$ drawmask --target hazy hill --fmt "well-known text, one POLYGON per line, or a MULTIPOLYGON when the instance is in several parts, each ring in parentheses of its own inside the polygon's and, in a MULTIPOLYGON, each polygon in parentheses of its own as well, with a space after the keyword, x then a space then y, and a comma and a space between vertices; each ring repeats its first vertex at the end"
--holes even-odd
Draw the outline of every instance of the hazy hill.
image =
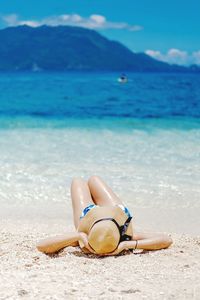
POLYGON ((20 26, 16 27, 10 27, 0 30, 0 71, 39 70, 79 70, 136 71, 143 72, 147 71, 162 72, 170 72, 174 71, 181 72, 188 71, 199 72, 199 67, 188 68, 177 66, 173 66, 156 60, 143 53, 134 53, 118 42, 109 40, 95 31, 77 27, 65 26, 59 26, 55 27, 43 26, 35 28, 27 26, 20 26))

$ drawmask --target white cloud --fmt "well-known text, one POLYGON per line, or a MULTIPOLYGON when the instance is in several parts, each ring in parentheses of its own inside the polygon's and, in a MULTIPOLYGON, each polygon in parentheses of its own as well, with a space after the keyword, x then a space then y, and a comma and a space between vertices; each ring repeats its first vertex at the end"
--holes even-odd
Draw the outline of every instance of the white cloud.
POLYGON ((100 15, 91 15, 90 18, 92 20, 98 24, 105 24, 106 22, 106 18, 104 16, 100 15))
POLYGON ((39 26, 39 22, 31 20, 27 20, 26 22, 22 21, 21 22, 18 18, 18 15, 14 14, 10 14, 12 15, 7 15, 2 17, 3 22, 7 25, 10 26, 14 26, 23 25, 25 24, 32 27, 36 27, 39 26))
POLYGON ((183 64, 187 64, 188 62, 188 53, 185 51, 180 51, 182 50, 172 48, 172 49, 169 50, 167 54, 168 60, 169 58, 170 63, 176 63, 181 65, 183 64))
POLYGON ((196 52, 193 52, 193 56, 196 62, 196 64, 199 64, 200 66, 200 50, 196 52))
POLYGON ((145 53, 154 58, 171 64, 186 65, 196 64, 200 64, 200 51, 189 53, 186 51, 181 50, 173 48, 167 51, 167 53, 161 53, 160 51, 154 50, 146 50, 145 53))
POLYGON ((146 50, 145 53, 150 56, 154 58, 159 60, 163 60, 163 56, 160 51, 150 50, 146 50))
POLYGON ((127 23, 123 22, 112 22, 107 20, 106 17, 101 15, 95 14, 92 15, 87 18, 81 16, 77 14, 67 14, 52 16, 39 20, 20 20, 19 16, 16 14, 10 14, 12 15, 7 15, 2 17, 2 19, 6 26, 10 26, 27 25, 34 27, 37 27, 43 25, 56 26, 61 25, 65 25, 78 26, 87 28, 92 29, 124 29, 130 31, 139 31, 143 29, 143 27, 138 25, 131 25, 127 23))

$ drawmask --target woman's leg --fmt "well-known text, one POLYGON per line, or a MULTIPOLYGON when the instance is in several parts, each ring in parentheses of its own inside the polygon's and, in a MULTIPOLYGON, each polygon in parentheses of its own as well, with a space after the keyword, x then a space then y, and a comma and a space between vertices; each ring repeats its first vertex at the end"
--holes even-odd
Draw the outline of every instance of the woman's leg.
POLYGON ((89 205, 94 204, 90 192, 87 182, 80 178, 76 178, 72 180, 71 189, 71 195, 73 211, 74 220, 74 224, 76 228, 78 227, 80 219, 81 214, 83 210, 83 209, 89 205))
POLYGON ((112 190, 109 186, 106 185, 106 184, 100 177, 96 176, 91 176, 88 182, 90 192, 94 200, 95 204, 102 206, 108 206, 122 204, 122 202, 112 190))

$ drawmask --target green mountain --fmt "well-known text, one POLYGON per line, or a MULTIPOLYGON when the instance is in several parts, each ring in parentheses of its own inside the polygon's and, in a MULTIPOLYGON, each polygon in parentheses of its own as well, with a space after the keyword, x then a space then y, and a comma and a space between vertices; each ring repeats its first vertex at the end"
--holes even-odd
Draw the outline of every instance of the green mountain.
POLYGON ((163 72, 187 72, 185 71, 199 72, 200 68, 196 67, 189 68, 173 65, 158 61, 143 53, 134 53, 118 42, 109 40, 95 31, 78 27, 64 26, 51 27, 45 26, 34 28, 27 26, 20 26, 16 27, 10 27, 0 30, 0 71, 43 70, 62 71, 73 70, 110 71, 163 72))

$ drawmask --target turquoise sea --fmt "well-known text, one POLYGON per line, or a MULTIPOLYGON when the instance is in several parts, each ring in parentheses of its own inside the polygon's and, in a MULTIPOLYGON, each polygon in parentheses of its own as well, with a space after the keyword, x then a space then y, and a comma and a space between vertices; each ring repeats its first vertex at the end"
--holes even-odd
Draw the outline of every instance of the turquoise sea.
MULTIPOLYGON (((187 232, 187 225, 197 222, 200 210, 200 76, 185 74, 128 74, 129 82, 123 85, 117 81, 119 74, 113 73, 0 73, 0 192, 1 216, 21 215, 35 217, 39 215, 55 218, 58 213, 64 217, 66 210, 66 203, 70 204, 70 183, 73 176, 82 176, 86 178, 93 174, 100 175, 109 183, 130 208, 140 214, 140 209, 151 210, 168 210, 176 212, 166 215, 174 225, 177 217, 182 211, 182 221, 186 222, 184 227, 187 232)), ((67 215, 71 221, 71 207, 67 215)), ((183 227, 177 229, 181 231, 183 227)))

